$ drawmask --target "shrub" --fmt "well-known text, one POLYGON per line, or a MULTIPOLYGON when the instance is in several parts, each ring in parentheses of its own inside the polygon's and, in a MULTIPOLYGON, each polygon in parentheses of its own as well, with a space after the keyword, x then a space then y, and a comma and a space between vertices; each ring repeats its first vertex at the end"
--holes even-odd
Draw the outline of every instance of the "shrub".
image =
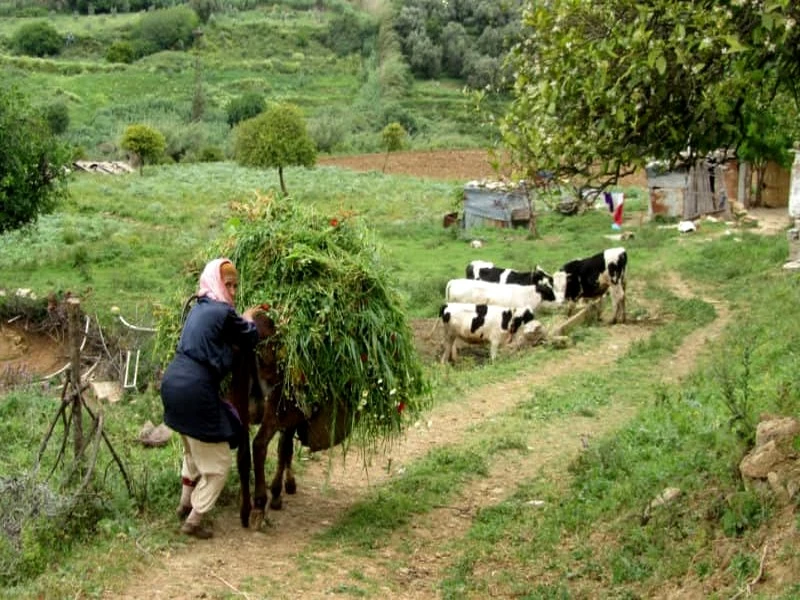
POLYGON ((308 131, 317 148, 320 152, 329 153, 333 152, 344 140, 350 128, 350 122, 347 116, 340 111, 328 109, 314 119, 309 121, 308 127, 308 131))
POLYGON ((398 123, 408 134, 412 134, 418 131, 419 127, 414 115, 401 105, 397 103, 389 103, 384 107, 383 114, 383 124, 388 125, 392 123, 398 123))
POLYGON ((55 135, 61 135, 67 131, 70 122, 68 109, 67 105, 62 100, 48 105, 43 108, 43 116, 51 131, 55 135))
POLYGON ((220 2, 217 0, 190 0, 189 4, 199 18, 202 23, 208 23, 211 16, 214 12, 218 12, 220 9, 220 2))
POLYGON ((202 149, 198 155, 198 161, 203 162, 220 162, 225 160, 225 156, 224 152, 221 148, 214 146, 207 146, 202 148, 202 149))
POLYGON ((120 144, 122 148, 130 152, 136 158, 140 168, 140 174, 143 174, 143 167, 146 162, 153 162, 163 155, 166 145, 166 141, 163 134, 159 131, 149 126, 141 124, 135 124, 127 127, 124 133, 120 144))
POLYGON ((56 55, 60 53, 64 45, 64 38, 57 32, 53 26, 46 22, 42 21, 38 21, 21 26, 12 37, 12 46, 17 54, 22 54, 39 57, 56 55))
POLYGON ((117 63, 122 63, 131 64, 136 58, 136 50, 131 42, 119 40, 111 44, 106 53, 105 57, 108 62, 117 63))
POLYGON ((257 92, 250 92, 230 101, 226 109, 227 115, 227 123, 232 128, 240 122, 254 117, 263 112, 266 108, 266 104, 263 95, 257 92))
POLYGON ((186 6, 178 6, 171 8, 149 12, 142 16, 137 28, 137 36, 147 44, 151 45, 159 50, 178 49, 184 49, 192 46, 193 32, 200 22, 197 14, 190 8, 186 6))
POLYGON ((325 45, 338 55, 343 56, 353 53, 361 52, 365 47, 371 47, 374 39, 377 35, 377 25, 352 11, 346 11, 333 17, 330 22, 329 28, 324 40, 325 45))

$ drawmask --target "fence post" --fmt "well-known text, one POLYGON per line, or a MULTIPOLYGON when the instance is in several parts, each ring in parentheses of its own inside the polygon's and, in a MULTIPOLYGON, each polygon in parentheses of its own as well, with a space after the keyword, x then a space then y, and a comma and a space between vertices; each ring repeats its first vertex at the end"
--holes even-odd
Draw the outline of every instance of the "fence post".
POLYGON ((74 455, 76 459, 82 454, 83 442, 82 417, 81 379, 80 370, 80 347, 81 343, 80 324, 80 302, 79 298, 69 297, 67 301, 68 325, 68 334, 71 366, 69 375, 73 390, 72 402, 73 408, 74 455))

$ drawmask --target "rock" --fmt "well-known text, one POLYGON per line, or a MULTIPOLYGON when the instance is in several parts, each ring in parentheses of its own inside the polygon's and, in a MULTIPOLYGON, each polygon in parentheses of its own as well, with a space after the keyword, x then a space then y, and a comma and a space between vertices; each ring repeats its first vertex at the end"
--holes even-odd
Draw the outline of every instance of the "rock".
POLYGON ((116 403, 122 398, 122 389, 118 382, 114 381, 92 381, 90 384, 92 393, 97 400, 101 402, 116 403))
POLYGON ((150 447, 159 447, 167 444, 172 433, 171 429, 163 423, 155 427, 152 422, 148 421, 145 423, 140 431, 138 439, 144 445, 150 447))
POLYGON ((762 446, 771 440, 777 440, 783 438, 792 438, 800 433, 800 421, 792 417, 787 417, 783 418, 773 418, 761 421, 757 426, 755 444, 756 447, 762 446))
POLYGON ((800 460, 794 446, 794 441, 800 433, 800 421, 792 417, 774 417, 766 416, 757 426, 755 447, 744 457, 739 466, 740 472, 746 483, 770 489, 779 505, 786 505, 794 500, 800 488, 800 460))

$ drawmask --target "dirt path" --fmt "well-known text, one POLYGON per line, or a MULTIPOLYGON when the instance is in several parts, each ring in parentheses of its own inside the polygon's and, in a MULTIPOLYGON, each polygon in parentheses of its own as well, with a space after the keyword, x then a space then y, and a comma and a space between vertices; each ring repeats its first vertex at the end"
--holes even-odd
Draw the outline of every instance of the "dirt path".
MULTIPOLYGON (((334 549, 321 550, 307 546, 309 538, 334 523, 354 503, 398 473, 404 465, 439 447, 464 439, 472 427, 506 411, 528 396, 532 387, 575 373, 577 363, 596 369, 620 359, 634 342, 646 338, 650 330, 640 325, 610 326, 608 341, 591 349, 578 346, 566 350, 544 370, 473 390, 461 400, 434 408, 425 423, 410 429, 404 439, 392 448, 390 455, 378 457, 365 475, 361 461, 354 457, 343 464, 339 458, 310 460, 300 479, 298 494, 285 499, 284 510, 270 513, 271 526, 261 533, 240 528, 236 512, 226 508, 213 524, 217 536, 209 542, 188 541, 187 548, 164 556, 145 553, 141 574, 134 576, 126 590, 107 594, 106 598, 159 598, 182 599, 218 597, 233 593, 246 598, 321 598, 352 585, 352 572, 360 572, 367 581, 386 581, 386 589, 377 594, 416 600, 438 597, 437 586, 450 560, 447 547, 466 533, 477 510, 501 501, 514 490, 513 482, 543 469, 557 477, 562 467, 577 456, 584 444, 618 429, 634 415, 637 407, 613 403, 590 417, 571 416, 538 428, 528 441, 529 453, 507 453, 492 463, 489 477, 465 488, 452 503, 417 518, 411 528, 403 530, 369 561, 356 559, 334 549), (313 555, 315 564, 326 564, 325 572, 299 573, 298 554, 313 555), (242 591, 252 576, 268 578, 271 584, 262 594, 242 591), (414 566, 403 566, 410 547, 414 566)), ((726 305, 715 302, 719 318, 688 336, 676 353, 662 363, 658 371, 672 381, 688 374, 706 341, 717 337, 729 320, 726 305)), ((676 280, 673 280, 676 293, 691 294, 676 280)))

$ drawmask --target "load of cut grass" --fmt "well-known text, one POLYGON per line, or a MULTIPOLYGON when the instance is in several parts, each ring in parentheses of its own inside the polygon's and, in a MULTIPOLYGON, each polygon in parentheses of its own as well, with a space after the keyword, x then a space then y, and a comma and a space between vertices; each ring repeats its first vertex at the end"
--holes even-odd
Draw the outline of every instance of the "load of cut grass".
MULTIPOLYGON (((392 288, 388 269, 381 262, 380 251, 366 227, 353 215, 321 215, 288 199, 258 195, 249 202, 233 203, 229 232, 197 260, 183 297, 190 297, 204 262, 221 255, 233 261, 241 275, 237 301, 240 312, 250 306, 266 305, 278 328, 279 356, 283 364, 285 395, 294 397, 307 415, 329 402, 338 401, 355 417, 354 435, 374 445, 391 440, 429 402, 429 387, 413 342, 413 335, 401 306, 400 296, 392 288)), ((180 331, 173 314, 158 329, 170 339, 169 346, 174 349, 180 331)))

